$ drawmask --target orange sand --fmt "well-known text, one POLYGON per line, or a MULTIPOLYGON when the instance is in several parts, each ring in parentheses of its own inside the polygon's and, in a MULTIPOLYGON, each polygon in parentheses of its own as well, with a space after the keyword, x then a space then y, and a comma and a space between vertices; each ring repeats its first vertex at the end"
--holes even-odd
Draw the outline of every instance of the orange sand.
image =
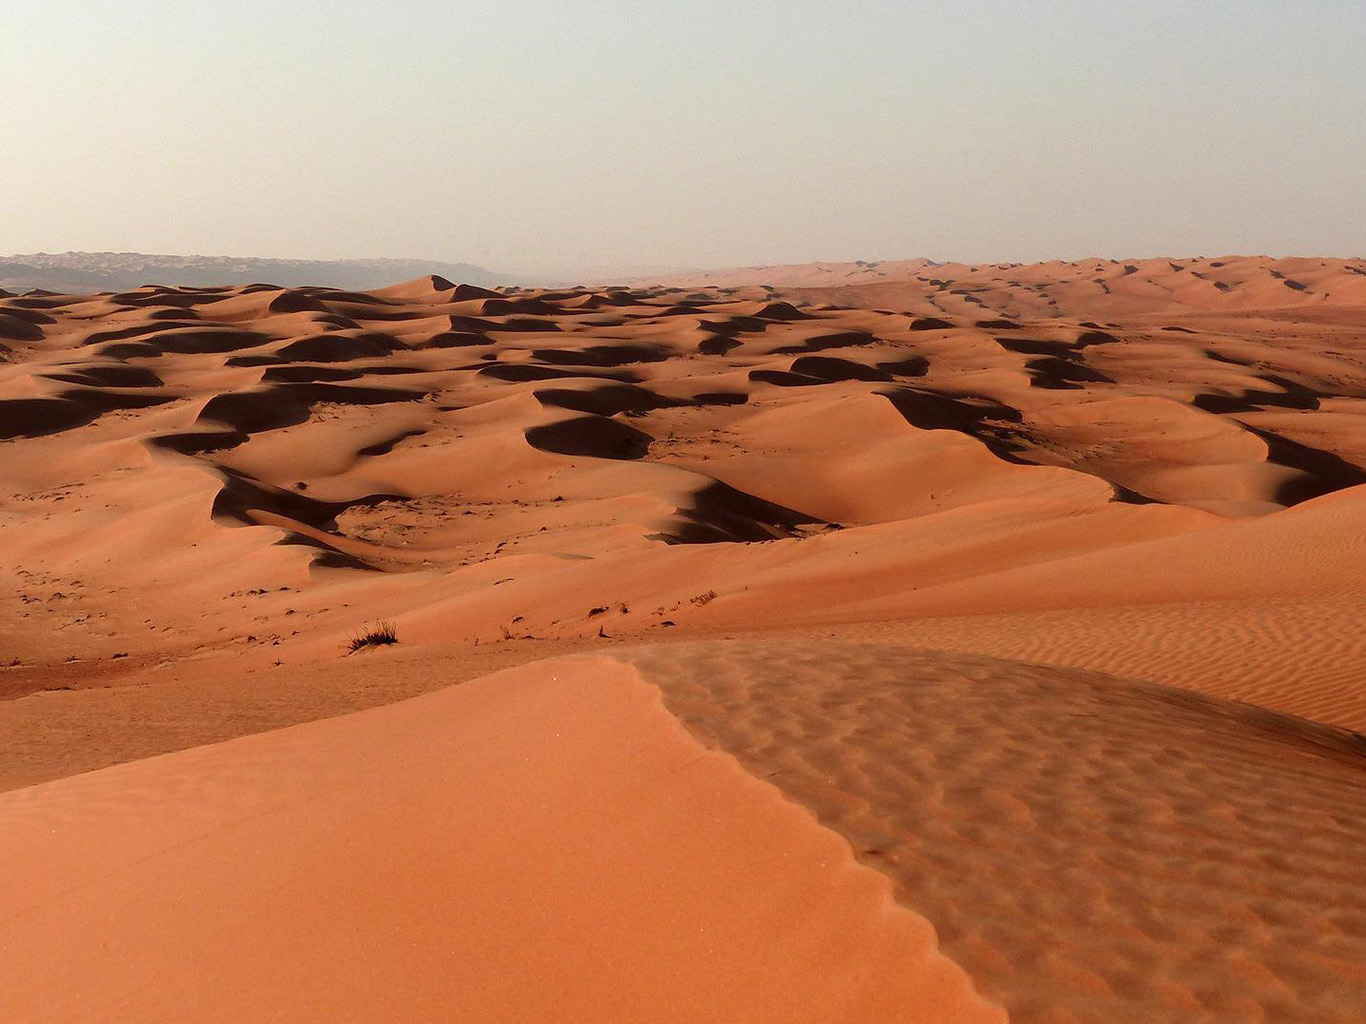
POLYGON ((0 919, 0 1015, 31 1020, 430 1019, 897 1019, 1065 1022, 1366 1020, 1359 816, 1366 708, 1366 263, 1231 257, 964 267, 916 262, 739 270, 628 288, 493 291, 426 277, 369 293, 262 285, 0 298, 0 792, 0 858, 13 912, 0 919), (380 618, 396 623, 399 645, 347 654, 347 640, 380 618))
POLYGON ((722 754, 705 752, 660 706, 657 694, 621 667, 600 659, 546 664, 384 708, 109 769, 0 796, 2 1015, 14 1021, 457 1021, 913 1021, 1000 1024, 1006 1015, 975 995, 964 973, 936 951, 933 930, 922 918, 893 904, 886 880, 854 863, 848 846, 722 754))

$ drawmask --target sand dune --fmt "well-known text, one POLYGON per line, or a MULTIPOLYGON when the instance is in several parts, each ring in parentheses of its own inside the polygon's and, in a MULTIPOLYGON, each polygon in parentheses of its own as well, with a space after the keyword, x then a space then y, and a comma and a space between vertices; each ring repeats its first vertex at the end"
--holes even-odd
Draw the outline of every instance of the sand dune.
POLYGON ((1003 1022, 1006 1015, 975 993, 967 976, 938 950, 926 920, 892 902, 887 881, 856 864, 847 845, 722 754, 703 750, 661 709, 657 693, 612 661, 545 662, 512 678, 493 678, 383 709, 93 773, 0 796, 4 971, 0 1005, 7 1019, 33 1021, 335 1020, 589 1021, 660 1020, 1003 1022))
POLYGON ((787 295, 813 289, 863 305, 914 303, 920 308, 948 313, 994 315, 1002 317, 1123 316, 1163 313, 1297 308, 1331 306, 1358 307, 1366 303, 1366 259, 1237 256, 1201 257, 1178 259, 1088 259, 1030 264, 1006 263, 971 265, 922 259, 749 267, 639 279, 639 286, 685 288, 762 289, 787 295))
POLYGON ((0 791, 0 844, 11 905, 0 945, 23 984, 0 986, 7 1019, 370 1019, 740 1020, 1354 1021, 1366 1015, 1357 824, 1365 726, 1366 270, 1360 261, 1227 258, 969 267, 918 262, 731 271, 648 286, 495 291, 430 274, 371 292, 259 284, 0 296, 0 791), (398 645, 348 653, 350 639, 381 618, 396 623, 398 645))
MULTIPOLYGON (((1362 366, 1350 306, 1332 305, 1327 321, 1293 305, 1238 315, 1218 309, 1129 322, 1101 291, 1082 319, 936 315, 698 292, 624 290, 497 293, 427 277, 372 293, 261 286, 142 290, 95 296, 26 295, 0 301, 10 337, 0 370, 1 522, 13 592, 0 608, 9 638, 0 687, 8 695, 122 679, 193 656, 207 674, 329 658, 364 619, 396 616, 411 641, 462 643, 652 635, 681 631, 1244 600, 1355 601, 1352 512, 1366 467, 1362 366)), ((1276 610, 1266 609, 1254 681, 1197 672, 1224 696, 1271 693, 1276 673, 1312 662, 1358 665, 1356 644, 1276 629, 1276 610)), ((1363 726, 1366 707, 1356 686, 1329 698, 1334 722, 1363 726)), ((1079 659, 1074 639, 1033 645, 1068 664, 1079 659)), ((1178 682, 1162 665, 1122 663, 1124 673, 1178 682)), ((1220 271, 1279 273, 1268 261, 1228 260, 1220 271)), ((1288 692, 1267 701, 1294 712, 1325 706, 1288 692)), ((1069 280, 1061 268, 1013 268, 1033 281, 1069 280)), ((1167 280, 1149 263, 1122 277, 1167 280)))
POLYGON ((8 912, 0 923, 8 979, 0 1003, 14 1020, 424 1019, 519 1020, 1309 1021, 1354 1023, 1366 998, 1366 871, 1359 857, 1366 743, 1357 735, 1164 687, 1067 670, 861 643, 752 641, 668 644, 547 661, 380 709, 108 769, 0 795, 0 851, 13 869, 0 884, 8 912))
POLYGON ((1366 988, 1366 866, 1359 854, 1366 830, 1358 811, 1366 791, 1366 738, 1174 690, 1071 671, 865 645, 760 642, 657 646, 631 656, 695 735, 728 751, 847 838, 860 859, 894 879, 900 900, 930 918, 947 953, 1020 1023, 1078 1021, 1356 1021, 1366 988))

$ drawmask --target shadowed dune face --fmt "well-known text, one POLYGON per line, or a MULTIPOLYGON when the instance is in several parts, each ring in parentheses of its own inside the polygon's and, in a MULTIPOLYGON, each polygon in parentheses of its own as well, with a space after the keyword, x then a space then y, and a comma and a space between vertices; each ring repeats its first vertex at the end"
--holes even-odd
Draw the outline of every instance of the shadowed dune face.
POLYGON ((528 443, 540 450, 565 456, 584 456, 606 459, 641 459, 647 454, 651 440, 649 435, 628 425, 603 416, 585 416, 531 428, 525 434, 528 443))

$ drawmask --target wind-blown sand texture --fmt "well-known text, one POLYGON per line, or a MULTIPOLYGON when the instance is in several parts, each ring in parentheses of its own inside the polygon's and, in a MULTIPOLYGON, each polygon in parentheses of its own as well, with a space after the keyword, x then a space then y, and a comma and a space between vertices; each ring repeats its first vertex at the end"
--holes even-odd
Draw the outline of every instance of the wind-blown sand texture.
POLYGON ((935 923, 943 950, 965 968, 1019 1022, 1295 1020, 1349 1023, 1360 1019, 1366 980, 1366 824, 1361 815, 1366 740, 1269 713, 1168 688, 1069 670, 879 646, 771 641, 660 646, 632 655, 690 729, 781 789, 849 840, 859 859, 893 878, 899 898, 935 923))
POLYGON ((15 1020, 428 1020, 1358 1021, 1366 1018, 1366 892, 1359 815, 1366 798, 1366 681, 1366 263, 1232 258, 976 267, 910 263, 768 268, 627 288, 492 291, 430 277, 370 292, 260 285, 0 296, 0 791, 0 1015, 15 1020), (347 654, 349 639, 379 619, 395 622, 399 644, 347 654))

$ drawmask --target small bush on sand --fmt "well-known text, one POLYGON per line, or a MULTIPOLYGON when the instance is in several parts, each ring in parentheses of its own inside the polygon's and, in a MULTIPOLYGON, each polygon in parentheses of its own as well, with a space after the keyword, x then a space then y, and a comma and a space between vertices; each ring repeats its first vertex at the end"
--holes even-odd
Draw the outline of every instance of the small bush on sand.
POLYGON ((361 634, 350 637, 348 648, 352 653, 367 647, 397 644, 396 628, 393 622, 388 620, 381 620, 372 627, 367 627, 361 634))

